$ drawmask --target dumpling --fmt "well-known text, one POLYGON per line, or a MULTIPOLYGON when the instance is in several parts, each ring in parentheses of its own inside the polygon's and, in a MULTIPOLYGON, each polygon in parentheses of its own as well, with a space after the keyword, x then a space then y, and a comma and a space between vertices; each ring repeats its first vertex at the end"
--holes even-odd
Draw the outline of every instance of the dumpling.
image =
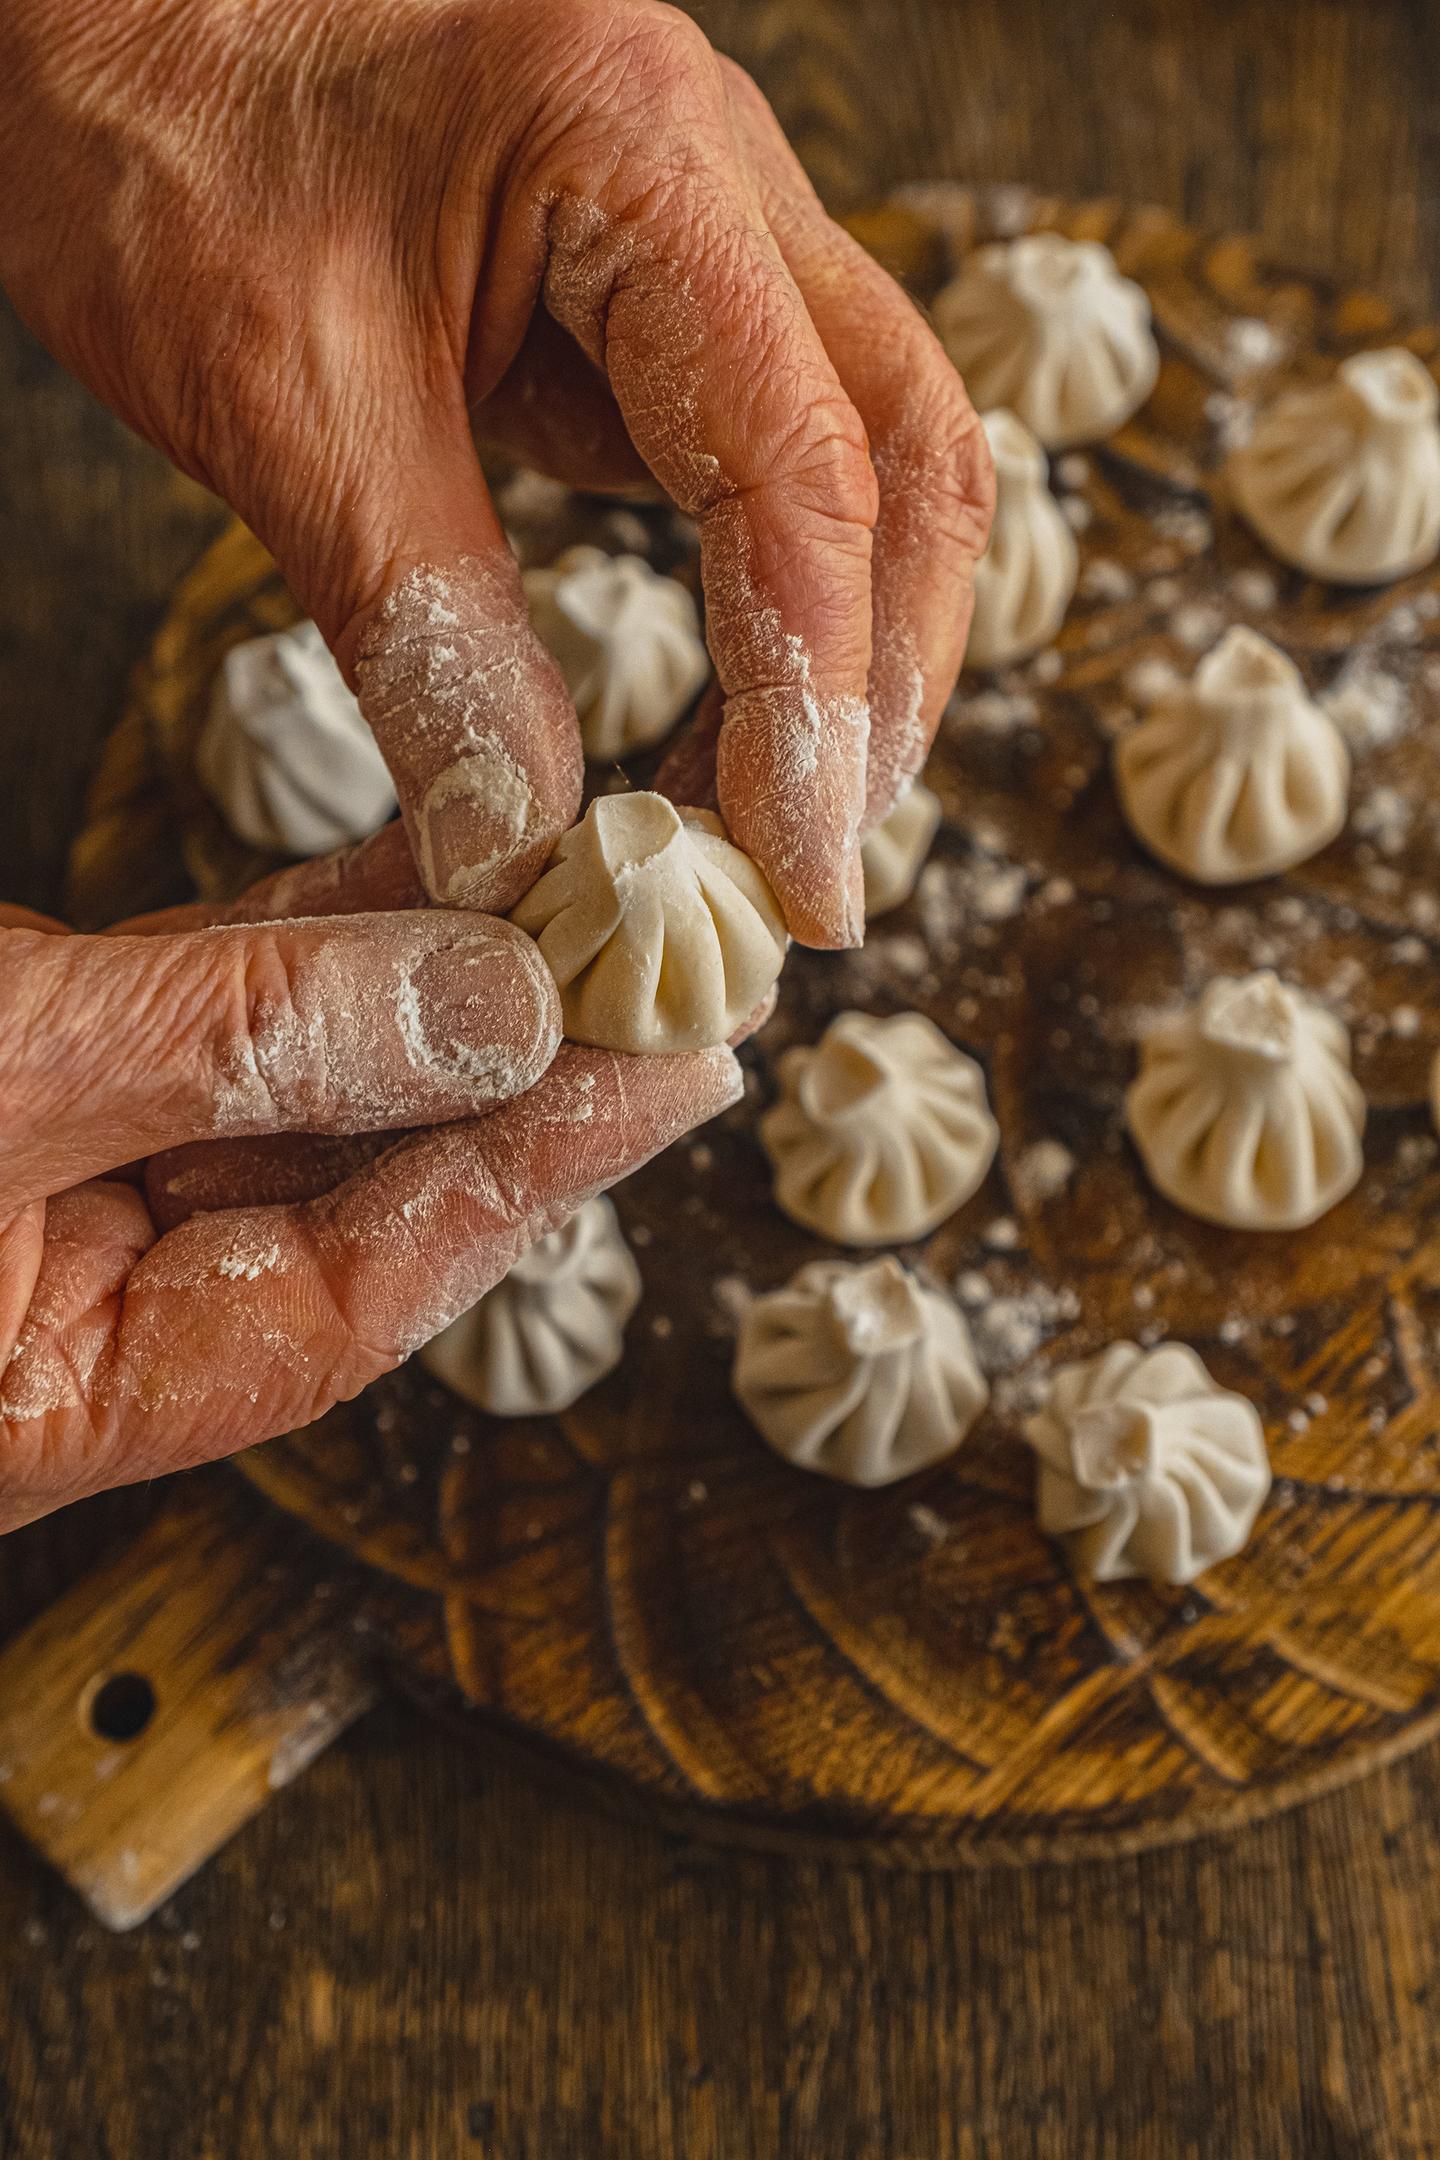
POLYGON ((610 555, 594 546, 574 546, 551 565, 522 573, 534 629, 558 662, 579 713, 585 756, 606 763, 647 747, 666 735, 709 677, 710 665, 693 596, 676 580, 656 573, 643 558, 632 554, 610 555))
POLYGON ((1332 382, 1287 393, 1259 417, 1250 440, 1230 454, 1228 472, 1235 503, 1270 549, 1284 561, 1328 582, 1363 585, 1401 578, 1431 562, 1440 548, 1440 395, 1429 369, 1404 347, 1355 355, 1341 364, 1332 382))
POLYGON ((1141 1070, 1126 1098, 1128 1126, 1153 1184, 1177 1206, 1204 1220, 1239 1229, 1293 1230, 1314 1222, 1358 1183, 1363 1164, 1364 1097, 1350 1070, 1350 1040, 1342 1022, 1265 971, 1243 978, 1219 978, 1209 985, 1196 1005, 1152 1028, 1141 1046, 1141 1070))
POLYGON ((935 325, 977 408, 1005 407, 1017 415, 1048 450, 1057 451, 1102 440, 1112 434, 1144 404, 1155 384, 1160 366, 1148 299, 1140 286, 1122 276, 1110 251, 1097 241, 1072 241, 1056 233, 1041 232, 977 249, 959 275, 938 296, 934 309, 935 325))
POLYGON ((694 809, 678 810, 656 793, 632 792, 596 798, 581 823, 562 836, 548 870, 513 911, 511 920, 537 940, 561 993, 566 1033, 576 1041, 624 1052, 679 1052, 724 1043, 752 1015, 779 976, 788 937, 777 901, 758 866, 729 842, 718 816, 694 809))
POLYGON ((804 1265, 784 1288, 755 1300, 741 1318, 732 1382, 736 1398, 769 1445, 793 1464, 860 1487, 884 1486, 926 1467, 957 1449, 989 1398, 962 1314, 946 1296, 922 1285, 891 1256, 864 1264, 824 1261, 804 1265))
POLYGON ((1216 1384, 1193 1349, 1170 1341, 1148 1351, 1121 1341, 1092 1358, 1063 1368, 1055 1375, 1046 1406, 1026 1424, 1026 1436, 1039 1457, 1036 1505, 1040 1529, 1064 1541, 1079 1571, 1101 1582, 1140 1576, 1177 1586, 1243 1549, 1270 1488, 1271 1474, 1261 1420, 1249 1400, 1216 1384))
POLYGON ((862 840, 861 851, 866 915, 868 920, 898 907, 911 895, 940 823, 941 805, 938 797, 917 778, 899 798, 887 817, 862 840))
POLYGON ((997 1146, 998 1130, 988 1107, 982 1070, 922 1015, 910 1012, 886 1019, 851 1010, 835 1017, 816 1046, 791 1048, 779 1062, 780 1099, 760 1120, 760 1137, 773 1165, 775 1198, 786 1214, 829 1240, 859 1247, 904 1242, 926 1235, 970 1198, 984 1180, 997 1146))
POLYGON ((974 571, 974 610, 965 660, 970 667, 996 668, 1010 665, 1046 645, 1060 628, 1076 586, 1079 562, 1075 538, 1048 487, 1046 456, 1026 427, 1009 410, 986 413, 983 422, 995 463, 997 488, 995 512, 987 549, 974 571))
POLYGON ((1114 747, 1115 774, 1122 808, 1137 837, 1164 862, 1201 884, 1222 885, 1278 873, 1316 854, 1341 832, 1346 817, 1350 762, 1345 740, 1332 720, 1310 699, 1298 669, 1278 648, 1248 628, 1234 628, 1204 660, 1190 683, 1165 698, 1114 747))
POLYGON ((306 620, 288 629, 231 646, 222 661, 195 754, 199 778, 234 833, 250 847, 301 858, 329 852, 368 836, 387 821, 397 806, 393 784, 374 738, 315 623, 306 620))
POLYGON ((602 1196, 587 1203, 562 1227, 534 1243, 485 1297, 421 1350, 420 1361, 435 1376, 476 1407, 498 1416, 549 1415, 565 1409, 619 1364, 623 1351, 623 1330, 641 1298, 641 1279, 610 1200, 602 1196))

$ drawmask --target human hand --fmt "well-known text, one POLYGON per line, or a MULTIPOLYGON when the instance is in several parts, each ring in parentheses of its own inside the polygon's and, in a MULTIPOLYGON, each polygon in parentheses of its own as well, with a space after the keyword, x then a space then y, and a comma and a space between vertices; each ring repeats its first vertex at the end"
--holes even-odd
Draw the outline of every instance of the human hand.
POLYGON ((558 996, 535 948, 508 924, 464 912, 426 910, 398 827, 347 856, 285 872, 221 915, 183 908, 89 939, 0 908, 0 1132, 0 1532, 86 1493, 208 1460, 308 1422, 394 1365, 484 1293, 535 1238, 740 1092, 731 1052, 636 1060, 568 1046, 559 1051, 558 996))
MULTIPOLYGON (((434 899, 504 909, 528 887, 576 812, 582 767, 577 728, 560 676, 529 630, 518 577, 474 454, 470 428, 564 480, 594 487, 655 480, 700 523, 709 639, 726 705, 707 736, 727 825, 771 877, 796 936, 815 945, 854 942, 864 917, 856 836, 920 766, 964 648, 971 567, 984 539, 992 488, 984 443, 952 367, 901 291, 826 217, 756 88, 678 11, 642 0, 183 0, 6 0, 0 15, 0 159, 7 174, 0 277, 51 349, 136 428, 228 500, 262 538, 335 649, 390 762, 415 856, 434 899)), ((707 777, 694 759, 681 767, 697 800, 707 777)))

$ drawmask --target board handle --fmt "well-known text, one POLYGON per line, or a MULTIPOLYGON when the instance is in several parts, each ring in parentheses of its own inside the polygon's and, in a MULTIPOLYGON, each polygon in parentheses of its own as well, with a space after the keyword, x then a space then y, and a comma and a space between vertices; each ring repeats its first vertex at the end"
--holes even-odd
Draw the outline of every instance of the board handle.
POLYGON ((188 1476, 147 1531, 53 1605, 0 1652, 0 1806, 109 1929, 125 1930, 142 1921, 372 1703, 376 1685, 354 1624, 362 1586, 335 1555, 224 1472, 188 1476))

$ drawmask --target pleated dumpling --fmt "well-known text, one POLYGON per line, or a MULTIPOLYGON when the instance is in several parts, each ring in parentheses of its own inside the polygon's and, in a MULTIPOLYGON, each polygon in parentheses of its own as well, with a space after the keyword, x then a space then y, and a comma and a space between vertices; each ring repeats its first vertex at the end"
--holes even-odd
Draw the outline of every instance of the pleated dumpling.
POLYGON ((733 1375, 735 1397, 775 1451, 797 1466, 861 1487, 884 1486, 940 1460, 960 1445, 986 1403, 987 1392, 962 1314, 946 1296, 922 1285, 891 1256, 860 1265, 822 1260, 802 1267, 785 1287, 752 1303, 742 1316, 733 1375))
POLYGON ((537 1241, 486 1296, 421 1350, 420 1359, 429 1371, 477 1408, 502 1416, 554 1414, 568 1407, 621 1362, 624 1328, 641 1296, 641 1280, 610 1200, 602 1196, 587 1203, 562 1227, 537 1241))
POLYGON ((710 666, 694 599, 683 585, 654 571, 641 556, 611 555, 596 547, 581 545, 568 549, 551 566, 524 571, 523 582, 534 628, 558 662, 579 714, 585 756, 592 761, 609 762, 650 746, 667 734, 707 680, 710 666))
POLYGON ((1345 741, 1332 720, 1309 697, 1299 670, 1278 648, 1248 628, 1234 628, 1204 660, 1191 682, 1163 699, 1140 724, 1117 741, 1114 754, 1117 788, 1128 823, 1147 848, 1167 864, 1201 884, 1222 885, 1275 874, 1316 854, 1340 833, 1346 817, 1350 761, 1345 741))
POLYGON ((1121 274, 1111 252, 1097 241, 1073 241, 1053 232, 1036 232, 1013 241, 979 247, 934 303, 935 325, 977 408, 1005 407, 1018 416, 1048 450, 1057 451, 1105 439, 1131 417, 1148 398, 1158 376, 1159 360, 1148 299, 1141 287, 1121 274))
POLYGON ((1416 355, 1401 347, 1351 356, 1328 383, 1287 393, 1259 417, 1249 441, 1232 453, 1227 467, 1235 503, 1278 558, 1318 578, 1337 583, 1363 585, 1404 577, 1432 561, 1440 547, 1440 396, 1433 376, 1416 355))
POLYGON ((195 754, 198 776, 233 832, 249 845, 267 852, 303 857, 330 852, 364 838, 384 824, 394 812, 396 800, 392 780, 374 738, 315 623, 306 620, 288 629, 231 646, 222 661, 195 754))
POLYGON ((862 840, 861 850, 866 916, 872 919, 901 905, 912 893, 940 823, 942 805, 934 792, 917 779, 901 795, 887 817, 862 840))
POLYGON ((1195 1005, 1151 1029, 1141 1047, 1141 1069, 1126 1098, 1128 1126, 1153 1184, 1177 1206, 1206 1221, 1240 1229, 1293 1231, 1315 1221, 1357 1184, 1363 1165, 1364 1097, 1351 1072, 1349 1033, 1340 1020, 1265 971, 1246 977, 1213 980, 1195 1005))
POLYGON ((1249 1400, 1216 1384, 1193 1349, 1171 1341, 1148 1351, 1121 1341, 1055 1374, 1046 1406, 1027 1423, 1026 1436, 1039 1457, 1036 1502, 1039 1525, 1046 1534, 1063 1540, 1080 1571, 1100 1582, 1139 1576, 1181 1585, 1244 1547, 1270 1487, 1271 1475, 1261 1420, 1249 1400))
POLYGON ((751 1016, 779 977, 788 939, 779 906, 759 867, 729 841, 719 818, 708 812, 675 808, 657 793, 633 792, 596 798, 581 823, 562 836, 551 865, 513 912, 512 921, 536 938, 561 992, 566 1033, 576 1041, 625 1052, 681 1052, 724 1043, 751 1016))
POLYGON ((996 505, 987 548, 974 571, 974 610, 965 660, 971 667, 994 668, 1009 666, 1045 646, 1060 629, 1077 583, 1078 557, 1074 536, 1050 490, 1045 454, 1029 430, 1008 410, 987 412, 983 421, 996 470, 996 505))
POLYGON ((760 1137, 773 1165, 775 1200, 794 1220, 835 1242, 860 1247, 903 1242, 926 1235, 972 1196, 988 1172, 998 1140, 981 1069, 920 1013, 881 1018, 850 1010, 835 1017, 816 1046, 791 1048, 779 1061, 780 1099, 760 1120, 760 1137))

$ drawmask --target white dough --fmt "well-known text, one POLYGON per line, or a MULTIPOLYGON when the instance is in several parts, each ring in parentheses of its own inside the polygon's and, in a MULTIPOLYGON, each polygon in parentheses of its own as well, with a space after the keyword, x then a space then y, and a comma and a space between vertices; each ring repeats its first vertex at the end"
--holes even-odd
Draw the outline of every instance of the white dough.
POLYGON ((1176 1205, 1203 1220, 1245 1230, 1294 1230, 1312 1223, 1354 1187, 1363 1168, 1364 1097, 1351 1072, 1349 1034, 1342 1022, 1265 971, 1247 977, 1215 979, 1194 1006, 1154 1027, 1141 1045, 1141 1070, 1126 1098, 1128 1126, 1154 1185, 1176 1205))
POLYGON ((709 677, 710 665, 693 597, 677 580, 657 574, 643 558, 632 554, 611 555, 596 547, 580 545, 566 550, 551 566, 524 571, 523 583, 534 629, 559 663, 579 715, 585 756, 606 763, 647 747, 666 735, 709 677))
POLYGON ((986 1404, 988 1391, 975 1360, 966 1321, 948 1297, 922 1285, 891 1256, 863 1264, 822 1261, 803 1266, 784 1288, 753 1301, 742 1317, 733 1374, 734 1394, 774 1450, 795 1465, 859 1487, 884 1486, 938 1461, 959 1446, 986 1404))
POLYGON ((1202 662, 1192 681, 1165 696, 1144 720, 1117 742, 1114 753, 1116 784, 1127 820, 1142 843, 1164 862, 1201 884, 1224 885, 1277 873, 1313 856, 1341 832, 1346 813, 1351 759, 1339 728, 1309 697, 1299 670, 1279 649, 1251 629, 1235 627, 1202 662))
POLYGON ((1261 1420, 1249 1400, 1216 1384, 1193 1349, 1170 1341, 1148 1351, 1121 1341, 1092 1358, 1063 1368, 1055 1375, 1046 1406, 1027 1423, 1026 1436, 1039 1457, 1036 1503, 1039 1525, 1046 1534, 1063 1539, 1079 1571, 1102 1583, 1137 1576, 1178 1586, 1243 1549, 1271 1485, 1271 1474, 1261 1420))
POLYGON ((1249 441, 1232 452, 1227 468, 1235 501, 1262 539, 1280 559, 1321 579, 1344 584, 1374 584, 1407 575, 1432 561, 1440 547, 1440 394, 1427 367, 1409 350, 1394 348, 1352 356, 1328 383, 1287 393, 1259 417, 1249 441))
POLYGON ((1037 232, 1011 242, 980 246, 934 303, 935 324, 978 409, 1008 407, 1052 452, 1096 442, 1114 433, 1148 398, 1158 376, 1159 360, 1148 299, 1140 286, 1122 276, 1110 251, 1097 241, 1071 241, 1056 233, 1037 232))
POLYGON ((779 977, 788 939, 778 903, 760 869, 727 839, 719 817, 693 809, 677 810, 659 794, 633 792, 596 798, 581 823, 562 836, 549 868, 513 912, 512 921, 536 938, 561 992, 566 1033, 574 1040, 625 1052, 681 1052, 724 1043, 754 1012, 779 977))
POLYGON ((992 450, 996 474, 996 506, 987 549, 974 572, 974 610, 965 660, 970 667, 997 668, 1014 664, 1049 643, 1060 628, 1077 585, 1078 549, 1071 529, 1049 489, 1045 454, 1029 430, 1009 410, 987 412, 982 421, 992 450))
POLYGON ((395 810, 395 790, 382 756, 315 623, 305 620, 288 629, 231 646, 222 662, 195 755, 199 778, 234 833, 249 845, 268 852, 303 857, 326 853, 361 840, 384 824, 395 810))
POLYGON ((554 1414, 566 1408, 619 1364, 623 1351, 623 1331, 641 1296, 641 1279, 609 1199, 600 1196, 585 1205, 563 1226, 532 1245, 485 1297, 420 1351, 421 1361, 430 1372, 478 1408, 499 1416, 554 1414))
POLYGON ((835 1017, 816 1046, 789 1049, 779 1061, 780 1100, 760 1120, 760 1137, 773 1165, 775 1199, 790 1217, 834 1242, 860 1247, 905 1242, 925 1235, 969 1199, 983 1181, 994 1155, 999 1133, 988 1106, 982 1069, 919 1013, 881 1018, 850 1010, 835 1017))
POLYGON ((921 780, 915 779, 897 801, 887 817, 862 840, 861 850, 866 918, 875 918, 901 905, 912 893, 942 818, 940 800, 921 780))

